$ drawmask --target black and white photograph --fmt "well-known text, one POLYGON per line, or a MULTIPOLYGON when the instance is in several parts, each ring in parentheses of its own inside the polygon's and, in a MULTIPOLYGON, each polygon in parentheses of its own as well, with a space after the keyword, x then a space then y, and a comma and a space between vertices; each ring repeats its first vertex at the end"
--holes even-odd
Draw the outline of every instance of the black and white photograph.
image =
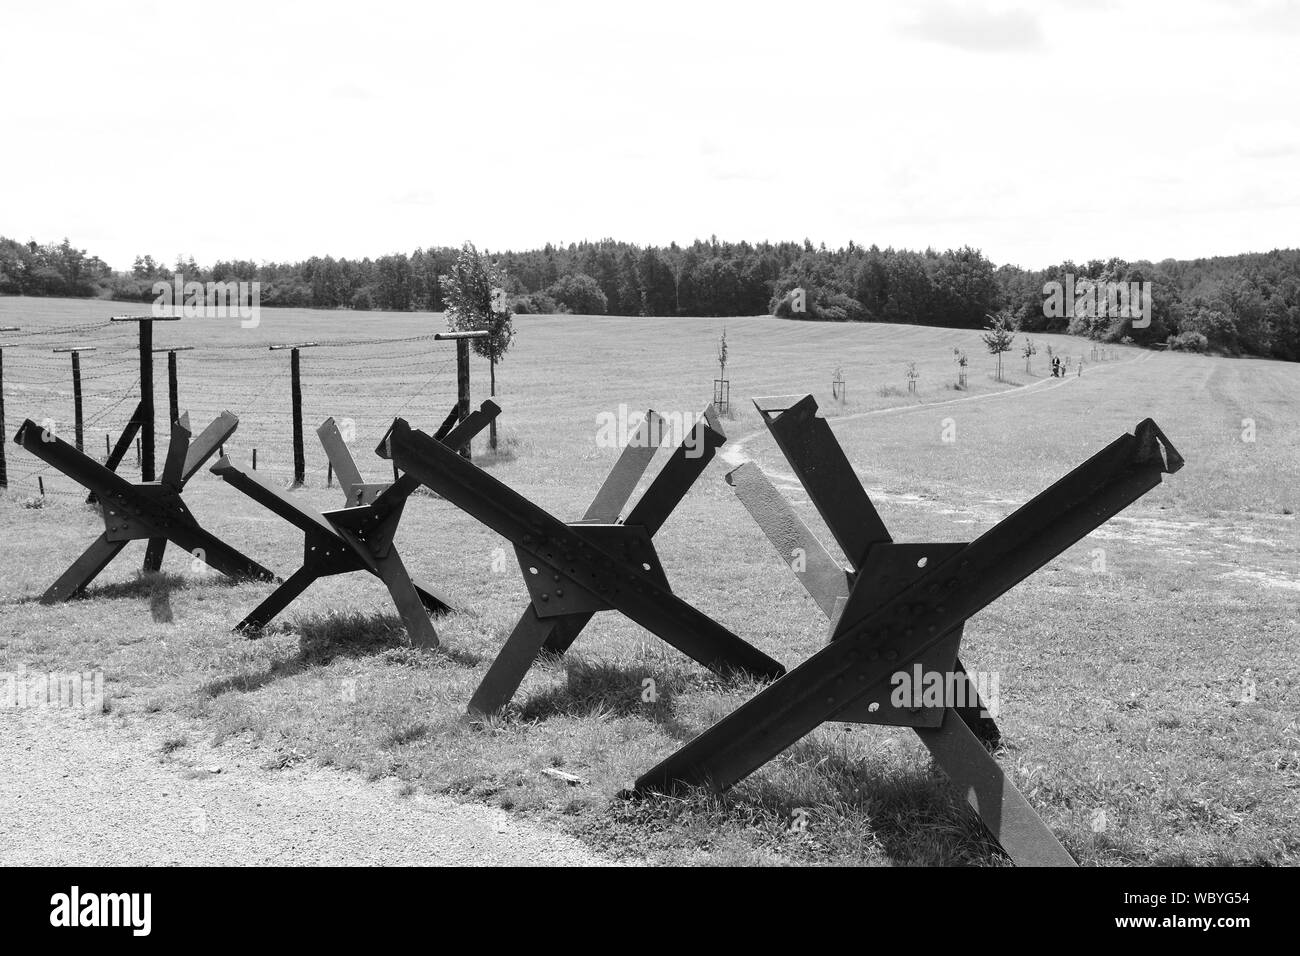
POLYGON ((565 916, 589 907, 623 923, 689 930, 692 909, 782 912, 789 894, 931 922, 942 899, 967 921, 996 910, 998 932, 1245 943, 1241 932, 1270 923, 1256 881, 1300 863, 1300 8, 1299 0, 917 0, 913 2, 548 2, 9 0, 0 14, 0 59, 7 82, 0 151, 0 874, 0 925, 88 943, 235 934, 207 921, 274 894, 266 940, 333 936, 374 905, 383 932, 408 933, 442 910, 470 939, 512 919, 513 868, 567 870, 534 930, 552 946, 580 938, 565 916), (196 903, 219 887, 247 902, 196 903))

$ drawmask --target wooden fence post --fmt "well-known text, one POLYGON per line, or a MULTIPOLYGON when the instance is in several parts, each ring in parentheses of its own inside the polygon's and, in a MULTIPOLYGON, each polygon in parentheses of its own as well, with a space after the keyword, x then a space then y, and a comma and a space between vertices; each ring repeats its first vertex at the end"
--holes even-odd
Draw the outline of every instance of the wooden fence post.
POLYGON ((141 438, 138 444, 142 481, 155 481, 155 419, 153 385, 153 322, 158 321, 179 321, 180 316, 123 315, 110 317, 112 322, 137 322, 139 331, 138 346, 139 355, 141 400, 106 465, 112 471, 129 449, 131 440, 138 431, 141 438))
POLYGON ((96 351, 94 347, 76 347, 72 348, 56 348, 51 351, 58 353, 70 353, 73 384, 74 414, 74 443, 77 451, 84 451, 83 409, 80 358, 80 352, 85 351, 96 351))
POLYGON ((74 350, 71 357, 73 381, 74 407, 74 445, 79 452, 84 449, 83 410, 81 376, 79 352, 74 350))
POLYGON ((305 452, 302 421, 302 402, 300 364, 300 349, 317 346, 314 342, 289 345, 270 345, 270 351, 290 349, 292 433, 294 470, 293 487, 302 487, 305 483, 305 452))
POLYGON ((140 410, 142 421, 142 437, 143 455, 141 465, 142 481, 153 481, 155 477, 155 425, 152 352, 153 330, 151 321, 141 321, 139 325, 139 348, 141 375, 141 397, 140 410))
MULTIPOLYGON (((0 489, 8 488, 7 469, 4 446, 7 441, 7 437, 5 433, 5 415, 3 389, 3 350, 7 345, 0 343, 0 489)), ((20 331, 20 327, 12 326, 0 327, 0 332, 9 332, 20 331)))
POLYGON ((4 446, 6 442, 5 431, 3 385, 3 345, 0 345, 0 490, 8 487, 6 458, 4 446))
MULTIPOLYGON (((486 338, 490 335, 486 329, 473 331, 438 333, 434 335, 435 341, 452 340, 456 342, 457 356, 457 404, 459 420, 463 421, 470 413, 470 403, 469 339, 486 338)), ((472 458, 469 441, 459 448, 459 454, 467 460, 472 458)))

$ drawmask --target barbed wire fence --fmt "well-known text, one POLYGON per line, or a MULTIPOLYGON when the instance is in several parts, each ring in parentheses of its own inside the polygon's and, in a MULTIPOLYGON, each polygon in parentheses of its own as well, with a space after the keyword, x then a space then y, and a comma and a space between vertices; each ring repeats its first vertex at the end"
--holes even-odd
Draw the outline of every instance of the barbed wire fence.
MULTIPOLYGON (((69 355, 54 349, 79 349, 85 453, 101 463, 130 421, 141 396, 136 325, 106 321, 1 332, 5 456, 8 494, 22 497, 42 495, 84 500, 86 490, 11 441, 22 420, 31 419, 71 443, 74 430, 74 385, 69 355)), ((324 487, 329 465, 315 432, 324 419, 334 416, 366 480, 381 481, 390 476, 387 465, 372 452, 395 416, 406 417, 419 427, 435 429, 457 401, 456 348, 435 341, 433 333, 391 338, 321 339, 301 353, 302 423, 306 486, 324 487)), ((289 353, 258 344, 169 341, 153 354, 158 466, 164 456, 170 435, 167 346, 177 348, 178 410, 189 414, 191 431, 196 435, 224 410, 239 416, 239 429, 224 446, 225 455, 247 468, 256 449, 257 472, 288 487, 294 479, 293 427, 289 353)), ((115 470, 134 481, 142 477, 137 443, 115 470)), ((169 339, 185 339, 182 324, 169 339)))

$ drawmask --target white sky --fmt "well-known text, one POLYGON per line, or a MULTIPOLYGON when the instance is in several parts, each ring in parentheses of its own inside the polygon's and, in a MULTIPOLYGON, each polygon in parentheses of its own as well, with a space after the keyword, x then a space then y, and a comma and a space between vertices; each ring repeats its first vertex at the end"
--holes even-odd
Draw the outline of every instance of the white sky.
POLYGON ((546 3, 230 2, 10 3, 0 18, 0 57, 7 93, 0 121, 0 236, 45 242, 66 237, 120 269, 145 252, 160 258, 298 260, 314 254, 358 257, 473 240, 482 248, 529 247, 609 236, 643 244, 708 238, 874 243, 915 248, 975 245, 995 261, 1037 267, 1069 257, 1184 258, 1300 245, 1300 3, 1291 0, 969 3, 750 2, 546 3))

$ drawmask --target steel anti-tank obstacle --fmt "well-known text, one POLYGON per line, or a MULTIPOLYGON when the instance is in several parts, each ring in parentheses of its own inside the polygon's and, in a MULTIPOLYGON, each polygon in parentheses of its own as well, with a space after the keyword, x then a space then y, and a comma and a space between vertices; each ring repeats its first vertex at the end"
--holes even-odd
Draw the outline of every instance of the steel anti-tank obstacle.
POLYGON ((171 440, 160 480, 132 483, 29 419, 19 428, 14 441, 94 494, 106 529, 43 595, 41 601, 46 604, 67 600, 83 592, 88 585, 132 540, 148 540, 144 570, 155 571, 160 567, 164 549, 169 540, 222 574, 239 579, 275 580, 274 574, 201 527, 180 496, 186 483, 237 429, 238 418, 226 410, 209 425, 192 444, 187 415, 172 424, 171 440))
POLYGON ((921 666, 924 671, 966 676, 956 655, 965 621, 1181 468, 1183 460, 1152 419, 1144 420, 970 544, 895 544, 813 399, 809 396, 790 406, 757 400, 759 411, 789 464, 852 566, 847 571, 834 560, 755 467, 743 466, 729 476, 739 496, 784 557, 799 548, 806 561, 798 577, 833 623, 830 644, 640 777, 630 795, 700 784, 721 792, 752 773, 824 722, 850 720, 912 727, 953 781, 964 790, 983 823, 1017 864, 1073 866, 1072 858, 998 766, 987 747, 1000 736, 977 699, 963 707, 897 707, 889 697, 890 676, 921 666))
MULTIPOLYGON (((214 474, 304 532, 304 564, 237 625, 234 630, 254 633, 268 624, 318 578, 364 570, 383 581, 414 644, 426 648, 438 647, 439 639, 428 614, 453 610, 448 598, 412 580, 393 542, 407 499, 421 483, 407 474, 388 484, 366 484, 331 417, 317 432, 344 490, 345 507, 322 513, 304 507, 254 473, 241 470, 224 457, 211 468, 214 474)), ((455 409, 431 441, 454 454, 499 414, 500 408, 490 400, 456 424, 459 412, 455 409)))
POLYGON ((719 673, 738 672, 769 680, 785 673, 780 664, 672 593, 651 539, 711 461, 725 437, 711 406, 625 518, 618 517, 656 450, 660 418, 651 410, 615 465, 582 519, 565 523, 457 455, 454 451, 398 418, 379 450, 401 468, 513 544, 531 601, 468 705, 471 714, 492 714, 506 707, 542 649, 562 654, 597 612, 615 609, 709 669, 719 673))
MULTIPOLYGON (((500 410, 492 401, 465 417, 459 404, 432 437, 397 418, 379 448, 402 473, 393 483, 366 483, 331 418, 317 431, 344 491, 345 507, 321 514, 302 507, 277 488, 221 459, 211 471, 305 532, 303 565, 239 624, 237 631, 263 627, 319 577, 363 570, 383 580, 415 645, 433 648, 439 640, 427 612, 451 609, 448 599, 413 582, 392 543, 406 500, 422 483, 513 543, 531 601, 470 702, 471 714, 493 714, 506 707, 541 651, 564 653, 599 611, 616 610, 716 673, 739 672, 775 682, 642 776, 631 795, 697 784, 723 791, 767 763, 823 722, 844 721, 912 727, 1015 863, 1072 866, 1072 858, 1001 769, 992 753, 1002 736, 977 693, 936 705, 895 702, 890 678, 913 670, 945 676, 944 686, 971 686, 958 654, 965 621, 1182 468, 1183 460, 1153 420, 1142 421, 971 543, 896 544, 811 395, 796 403, 756 400, 761 417, 850 565, 846 568, 822 545, 756 465, 743 465, 726 478, 784 560, 799 556, 792 569, 831 623, 829 644, 787 674, 780 664, 673 594, 651 540, 713 459, 726 437, 710 406, 625 518, 623 510, 658 448, 659 416, 649 412, 580 520, 562 522, 457 454, 500 410)), ((160 480, 132 483, 28 419, 14 441, 89 490, 98 499, 106 530, 41 597, 44 604, 77 596, 132 540, 149 540, 145 570, 157 569, 168 541, 230 577, 275 580, 272 573, 200 527, 180 496, 186 483, 236 430, 238 418, 225 411, 191 444, 187 416, 176 421, 160 480)))

